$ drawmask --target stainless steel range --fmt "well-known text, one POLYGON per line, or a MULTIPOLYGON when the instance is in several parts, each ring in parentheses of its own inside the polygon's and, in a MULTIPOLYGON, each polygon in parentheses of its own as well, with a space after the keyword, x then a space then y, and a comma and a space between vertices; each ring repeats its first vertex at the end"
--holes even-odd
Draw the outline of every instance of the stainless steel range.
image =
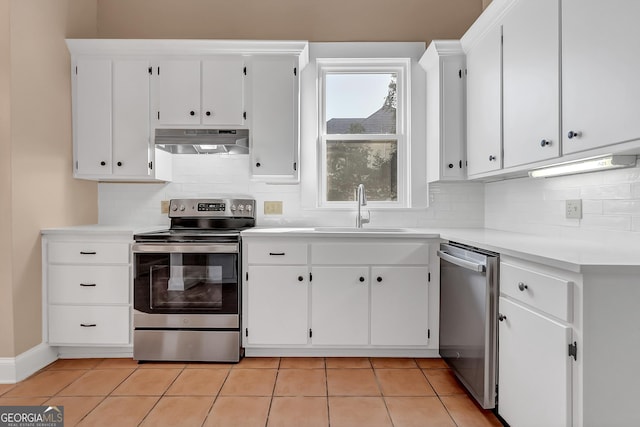
POLYGON ((238 362, 243 355, 241 344, 241 259, 240 230, 255 226, 255 200, 247 199, 218 198, 214 199, 175 199, 170 201, 169 214, 171 221, 170 229, 135 235, 133 249, 134 275, 134 359, 141 361, 163 360, 168 361, 199 361, 238 362))

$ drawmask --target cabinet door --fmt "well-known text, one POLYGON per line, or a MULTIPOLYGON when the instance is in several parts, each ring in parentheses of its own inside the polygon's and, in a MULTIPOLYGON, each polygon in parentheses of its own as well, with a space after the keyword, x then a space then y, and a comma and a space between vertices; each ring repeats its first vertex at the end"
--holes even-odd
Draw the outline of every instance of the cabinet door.
POLYGON ((468 176, 501 169, 502 156, 501 115, 501 27, 496 25, 487 32, 482 39, 477 42, 467 54, 467 142, 468 176))
POLYGON ((281 177, 297 177, 297 169, 298 137, 297 131, 298 111, 298 80, 296 66, 296 59, 292 57, 271 57, 263 56, 253 58, 250 73, 252 84, 252 106, 251 111, 252 143, 251 154, 253 175, 281 177))
POLYGON ((427 345, 428 335, 428 287, 427 283, 428 271, 427 267, 372 267, 371 276, 371 345, 427 345))
POLYGON ((559 62, 560 34, 560 11, 559 0, 519 0, 503 19, 503 120, 504 168, 510 167, 557 157, 560 155, 560 73, 559 62))
POLYGON ((568 347, 571 337, 571 328, 541 315, 525 307, 501 297, 499 301, 499 311, 505 318, 499 322, 499 413, 511 426, 570 426, 572 417, 571 394, 571 359, 568 355, 568 347))
POLYGON ((308 270, 306 266, 249 266, 247 286, 248 291, 247 300, 247 333, 246 340, 249 345, 254 344, 298 345, 307 344, 308 330, 308 270))
POLYGON ((369 336, 369 276, 368 267, 313 267, 312 272, 313 277, 311 305, 312 315, 312 344, 317 345, 367 345, 369 336))
POLYGON ((443 180, 461 180, 466 178, 466 161, 464 127, 464 87, 463 72, 465 64, 463 55, 443 58, 441 66, 441 82, 442 86, 441 101, 441 150, 440 167, 443 180))
POLYGON ((149 62, 142 60, 120 61, 116 60, 113 65, 113 174, 131 176, 150 176, 149 161, 150 152, 149 143, 149 62))
POLYGON ((202 123, 208 125, 243 125, 244 101, 244 75, 243 71, 244 61, 241 56, 202 61, 202 123))
POLYGON ((79 59, 76 63, 76 70, 75 103, 74 107, 75 119, 75 139, 76 161, 75 170, 77 175, 110 175, 112 171, 112 72, 112 62, 107 59, 79 59))
POLYGON ((156 119, 158 124, 165 125, 199 125, 201 119, 200 114, 201 66, 199 60, 167 60, 158 62, 155 72, 157 76, 156 97, 157 106, 156 119))
POLYGON ((621 0, 605 2, 596 0, 562 0, 562 55, 563 153, 572 153, 640 138, 640 80, 637 73, 640 68, 640 27, 637 22, 640 15, 640 3, 636 0, 621 0), (577 132, 580 136, 569 138, 569 132, 577 132))

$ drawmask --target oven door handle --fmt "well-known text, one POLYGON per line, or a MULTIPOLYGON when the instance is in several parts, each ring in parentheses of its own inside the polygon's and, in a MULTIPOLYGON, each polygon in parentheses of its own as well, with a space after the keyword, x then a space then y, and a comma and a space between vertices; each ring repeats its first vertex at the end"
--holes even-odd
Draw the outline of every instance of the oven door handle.
POLYGON ((449 253, 444 251, 438 250, 437 255, 442 259, 458 266, 474 271, 481 273, 484 273, 486 269, 485 265, 465 260, 454 256, 449 253))
POLYGON ((236 243, 188 243, 184 244, 180 243, 139 243, 137 244, 133 244, 132 249, 133 253, 216 253, 239 253, 239 245, 236 243))

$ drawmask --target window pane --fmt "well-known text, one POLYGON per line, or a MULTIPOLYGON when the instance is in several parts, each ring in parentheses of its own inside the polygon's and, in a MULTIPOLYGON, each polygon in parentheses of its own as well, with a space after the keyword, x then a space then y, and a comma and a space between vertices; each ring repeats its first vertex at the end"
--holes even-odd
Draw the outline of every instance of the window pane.
POLYGON ((325 113, 327 134, 396 134, 396 87, 397 73, 353 73, 345 74, 331 73, 326 75, 325 82, 326 108, 325 113))
POLYGON ((372 201, 397 201, 397 140, 371 141, 367 140, 357 141, 345 141, 335 140, 326 142, 327 150, 326 201, 355 201, 354 189, 361 183, 365 185, 367 200, 372 201))

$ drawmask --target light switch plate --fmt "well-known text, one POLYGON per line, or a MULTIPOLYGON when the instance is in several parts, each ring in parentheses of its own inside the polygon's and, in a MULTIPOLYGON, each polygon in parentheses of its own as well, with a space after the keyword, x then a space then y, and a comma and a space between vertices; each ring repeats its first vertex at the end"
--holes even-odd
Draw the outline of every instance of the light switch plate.
POLYGON ((281 201, 265 201, 264 204, 264 214, 267 215, 282 215, 283 211, 283 202, 281 201))
POLYGON ((582 219, 582 199, 575 199, 573 200, 566 200, 566 219, 582 219))
POLYGON ((170 202, 169 200, 162 200, 161 203, 161 214, 168 214, 169 210, 170 202))

